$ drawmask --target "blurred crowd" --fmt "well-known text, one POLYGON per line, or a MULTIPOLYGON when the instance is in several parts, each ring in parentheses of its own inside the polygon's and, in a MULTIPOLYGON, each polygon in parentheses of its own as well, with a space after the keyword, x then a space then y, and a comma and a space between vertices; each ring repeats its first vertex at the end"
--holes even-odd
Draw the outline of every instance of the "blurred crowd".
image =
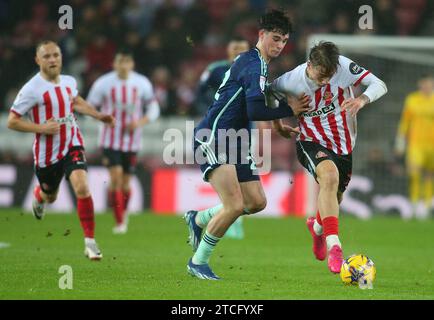
POLYGON ((61 30, 58 25, 59 7, 66 3, 62 0, 0 0, 0 112, 8 110, 18 90, 37 70, 34 60, 35 43, 43 39, 57 40, 62 49, 64 61, 64 72, 75 76, 79 82, 80 92, 84 97, 96 78, 111 69, 112 60, 117 47, 129 47, 135 54, 137 71, 146 74, 153 82, 163 115, 198 115, 195 106, 195 96, 199 77, 207 64, 215 60, 224 59, 226 42, 234 35, 245 37, 253 47, 257 38, 257 19, 264 10, 275 7, 286 9, 293 20, 294 33, 280 58, 271 64, 271 77, 282 73, 302 62, 305 56, 306 37, 312 33, 355 34, 362 32, 389 35, 421 35, 430 18, 429 13, 434 12, 433 1, 425 0, 267 0, 98 0, 71 0, 67 2, 73 9, 73 30, 61 30), (359 7, 365 4, 371 5, 374 13, 374 30, 360 30, 358 26, 359 7))

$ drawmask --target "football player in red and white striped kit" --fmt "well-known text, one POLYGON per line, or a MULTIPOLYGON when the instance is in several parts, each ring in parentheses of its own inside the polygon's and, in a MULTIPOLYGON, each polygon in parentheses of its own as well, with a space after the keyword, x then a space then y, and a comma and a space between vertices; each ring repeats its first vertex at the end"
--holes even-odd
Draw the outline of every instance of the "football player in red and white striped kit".
POLYGON ((111 116, 98 112, 91 106, 78 94, 76 81, 73 77, 60 74, 62 67, 62 57, 61 50, 54 41, 44 41, 37 45, 35 59, 40 68, 39 72, 25 84, 19 92, 10 110, 8 121, 8 128, 23 132, 30 132, 36 134, 33 147, 35 173, 40 184, 34 188, 33 213, 37 219, 42 219, 44 215, 44 203, 52 203, 56 200, 61 180, 65 176, 72 186, 77 200, 77 210, 85 238, 85 255, 92 260, 99 260, 103 257, 94 238, 94 227, 95 229, 93 202, 88 186, 87 177, 87 166, 84 151, 83 139, 73 111, 90 116, 109 125, 114 126, 115 119, 111 116), (27 114, 28 120, 24 119, 27 114))
POLYGON ((126 212, 131 194, 130 180, 135 168, 137 156, 141 141, 141 126, 154 121, 159 117, 160 108, 154 94, 153 87, 148 78, 134 71, 134 59, 132 53, 124 48, 116 53, 113 65, 113 71, 103 75, 95 81, 91 88, 87 99, 91 104, 101 108, 104 113, 111 114, 117 119, 115 127, 101 126, 100 135, 100 145, 103 149, 103 163, 108 167, 110 175, 109 195, 109 202, 113 209, 116 225, 113 229, 114 234, 122 234, 127 232, 128 217, 126 212))
MULTIPOLYGON (((343 259, 343 255, 338 233, 339 204, 342 200, 342 196, 350 180, 352 171, 352 152, 355 146, 356 134, 356 114, 364 106, 377 100, 387 92, 387 88, 384 82, 367 70, 340 54, 336 45, 330 42, 321 42, 311 49, 307 62, 284 74, 273 82, 271 86, 271 92, 278 95, 282 94, 296 96, 307 95, 310 99, 311 109, 298 117, 298 123, 301 132, 297 139, 297 155, 300 162, 315 178, 319 184, 318 207, 316 218, 309 218, 306 223, 313 238, 313 250, 317 260, 324 260, 328 254, 328 266, 331 272, 339 273, 343 259), (355 99, 352 89, 360 84, 367 86, 366 90, 355 99)), ((273 123, 276 128, 283 126, 279 119, 273 123)))

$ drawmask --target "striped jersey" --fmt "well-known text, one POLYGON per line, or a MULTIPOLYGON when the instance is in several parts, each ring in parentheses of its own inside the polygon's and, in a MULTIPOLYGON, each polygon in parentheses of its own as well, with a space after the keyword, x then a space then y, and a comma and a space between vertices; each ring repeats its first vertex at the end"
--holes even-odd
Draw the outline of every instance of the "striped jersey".
POLYGON ((145 76, 135 72, 130 72, 127 79, 120 79, 114 70, 98 78, 92 86, 86 100, 90 103, 101 108, 101 113, 110 114, 117 120, 115 125, 112 129, 107 125, 101 123, 99 141, 99 145, 104 148, 126 152, 137 152, 140 147, 141 127, 132 131, 127 130, 127 126, 133 121, 137 121, 143 117, 144 109, 152 102, 156 102, 152 84, 145 76))
POLYGON ((218 140, 218 129, 248 129, 250 134, 251 125, 248 113, 248 107, 249 103, 257 101, 262 102, 265 109, 264 92, 268 74, 268 66, 257 48, 253 48, 237 57, 229 70, 227 70, 218 90, 215 95, 213 104, 209 108, 203 120, 197 125, 196 130, 203 129, 211 129, 212 139, 218 140))
POLYGON ((70 148, 77 146, 83 146, 83 140, 73 112, 73 100, 78 94, 76 81, 73 77, 66 75, 60 75, 60 81, 56 84, 45 80, 39 72, 25 84, 19 92, 10 111, 20 116, 28 115, 29 120, 37 124, 42 124, 53 117, 60 125, 60 131, 56 134, 52 135, 48 135, 37 133, 33 145, 34 162, 36 166, 42 168, 54 164, 63 158, 68 152, 70 148))
POLYGON ((370 72, 344 56, 339 56, 339 64, 337 70, 327 85, 320 87, 307 77, 306 72, 307 63, 300 65, 294 69, 284 74, 274 81, 272 85, 273 90, 283 93, 287 93, 297 96, 303 93, 311 97, 310 111, 299 116, 298 120, 301 133, 296 140, 305 141, 312 141, 325 147, 339 155, 346 155, 352 153, 355 144, 357 132, 357 125, 356 118, 341 109, 343 101, 348 98, 355 98, 351 86, 358 86, 361 82, 370 72))

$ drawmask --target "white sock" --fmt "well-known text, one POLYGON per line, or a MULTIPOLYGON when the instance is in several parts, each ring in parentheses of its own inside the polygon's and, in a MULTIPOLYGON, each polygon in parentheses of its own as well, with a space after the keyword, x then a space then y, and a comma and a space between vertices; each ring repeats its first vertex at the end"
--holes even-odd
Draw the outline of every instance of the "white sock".
POLYGON ((334 245, 339 245, 337 246, 341 247, 341 242, 340 244, 339 237, 336 235, 330 235, 326 237, 327 248, 328 252, 334 245))
POLYGON ((316 235, 318 235, 318 236, 323 234, 323 227, 318 223, 316 219, 315 219, 313 227, 313 229, 316 235))
POLYGON ((95 244, 95 239, 93 238, 89 238, 85 237, 85 245, 95 244))

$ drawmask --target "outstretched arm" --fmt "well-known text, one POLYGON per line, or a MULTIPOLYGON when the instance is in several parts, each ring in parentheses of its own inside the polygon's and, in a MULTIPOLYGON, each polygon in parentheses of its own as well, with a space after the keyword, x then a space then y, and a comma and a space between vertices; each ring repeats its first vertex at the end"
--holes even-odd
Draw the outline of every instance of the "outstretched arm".
POLYGON ((102 122, 107 124, 112 127, 115 125, 115 119, 112 115, 104 114, 100 112, 99 112, 82 98, 82 97, 78 95, 74 100, 74 110, 82 114, 90 116, 102 122))
POLYGON ((277 102, 276 107, 272 108, 266 106, 266 102, 262 99, 258 99, 253 101, 247 101, 247 108, 249 119, 253 121, 270 120, 280 119, 293 116, 297 116, 302 113, 307 112, 309 109, 310 97, 302 93, 298 98, 290 96, 287 96, 288 103, 283 99, 277 102))
POLYGON ((291 108, 283 101, 279 102, 278 107, 274 108, 270 108, 266 106, 264 98, 260 98, 253 100, 247 100, 247 113, 250 121, 262 121, 279 119, 293 116, 294 114, 291 108))
MULTIPOLYGON (((287 95, 287 100, 289 104, 293 110, 295 117, 309 110, 309 104, 311 100, 309 96, 303 93, 298 96, 300 97, 295 97, 291 95, 287 95)), ((300 132, 299 128, 295 128, 290 126, 283 123, 281 119, 277 119, 272 121, 272 127, 283 137, 289 139, 294 136, 297 136, 300 132)))

